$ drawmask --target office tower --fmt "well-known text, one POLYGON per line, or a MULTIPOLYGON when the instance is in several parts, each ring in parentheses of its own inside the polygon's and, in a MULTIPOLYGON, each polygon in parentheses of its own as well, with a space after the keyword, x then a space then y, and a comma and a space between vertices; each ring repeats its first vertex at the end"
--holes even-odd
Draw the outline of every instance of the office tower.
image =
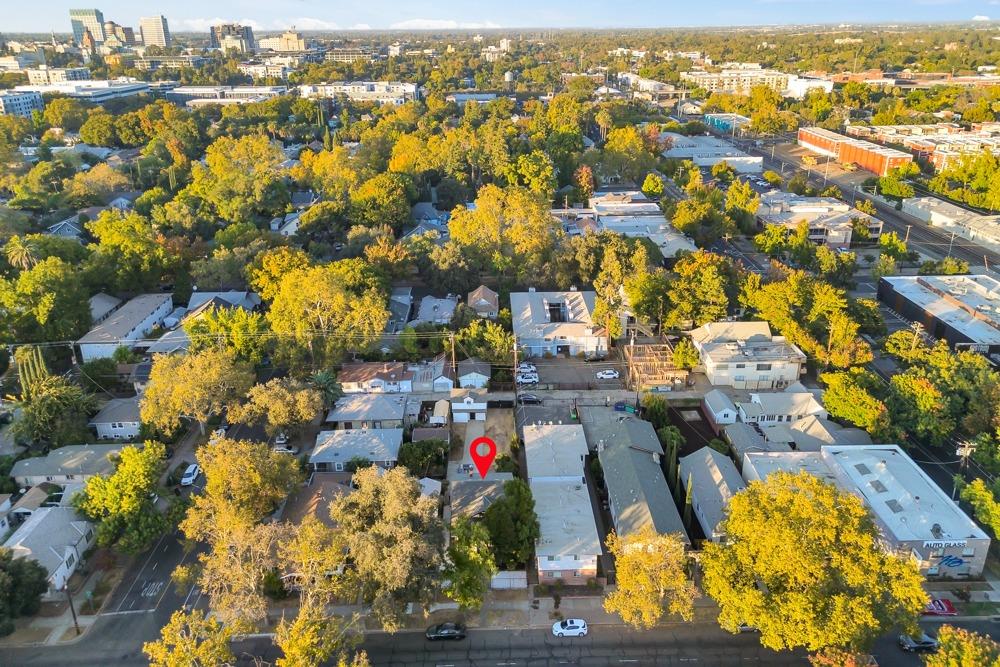
POLYGON ((85 32, 89 31, 92 39, 95 44, 101 44, 105 41, 104 20, 102 12, 97 9, 70 9, 70 16, 74 39, 74 42, 79 45, 83 45, 85 32))
POLYGON ((144 46, 157 46, 165 48, 169 48, 171 44, 171 39, 166 18, 160 14, 160 16, 140 18, 140 33, 144 46))
POLYGON ((242 40, 242 43, 245 48, 240 50, 252 51, 256 47, 252 29, 250 26, 244 26, 237 24, 223 24, 210 27, 210 48, 220 49, 223 45, 223 41, 226 36, 235 37, 242 40))
POLYGON ((130 27, 120 25, 113 21, 104 21, 105 42, 109 40, 114 36, 122 46, 133 46, 136 44, 135 39, 134 30, 130 27))

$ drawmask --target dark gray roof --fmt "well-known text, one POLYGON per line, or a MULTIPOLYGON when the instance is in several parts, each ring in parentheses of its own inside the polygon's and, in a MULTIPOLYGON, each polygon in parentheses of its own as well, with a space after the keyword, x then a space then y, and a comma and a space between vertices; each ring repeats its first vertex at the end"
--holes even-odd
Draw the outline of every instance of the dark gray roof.
MULTIPOLYGON (((508 479, 474 480, 456 480, 449 483, 450 505, 453 519, 465 516, 477 516, 483 512, 503 495, 503 485, 508 479)), ((508 473, 510 480, 514 477, 508 473)), ((499 475, 503 473, 495 473, 499 475)))
POLYGON ((476 358, 470 358, 465 360, 458 362, 457 366, 458 370, 458 376, 461 377, 471 373, 478 373, 489 378, 491 374, 491 367, 489 363, 476 358))

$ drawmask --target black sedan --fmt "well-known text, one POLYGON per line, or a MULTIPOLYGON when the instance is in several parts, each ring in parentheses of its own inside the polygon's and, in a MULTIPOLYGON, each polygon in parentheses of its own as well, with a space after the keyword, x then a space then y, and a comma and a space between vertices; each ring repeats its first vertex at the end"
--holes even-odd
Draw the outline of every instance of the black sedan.
POLYGON ((460 640, 466 638, 466 629, 464 625, 453 623, 442 623, 428 628, 425 634, 426 638, 433 641, 440 640, 460 640))

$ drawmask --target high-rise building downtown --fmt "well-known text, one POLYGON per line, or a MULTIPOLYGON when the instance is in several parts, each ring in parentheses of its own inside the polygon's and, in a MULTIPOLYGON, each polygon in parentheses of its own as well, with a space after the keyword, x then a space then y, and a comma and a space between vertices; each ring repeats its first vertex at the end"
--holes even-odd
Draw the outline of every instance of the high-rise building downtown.
POLYGON ((171 46, 171 39, 169 30, 167 20, 164 16, 160 16, 140 18, 139 24, 142 41, 145 46, 157 46, 167 48, 171 46))
POLYGON ((245 26, 237 24, 223 24, 210 27, 210 48, 218 49, 222 47, 224 37, 229 36, 236 37, 242 39, 245 46, 246 50, 254 50, 256 46, 252 29, 250 26, 245 26))
POLYGON ((103 13, 97 9, 72 9, 69 11, 75 44, 83 44, 85 32, 89 30, 91 36, 95 43, 100 44, 105 41, 104 22, 103 13))

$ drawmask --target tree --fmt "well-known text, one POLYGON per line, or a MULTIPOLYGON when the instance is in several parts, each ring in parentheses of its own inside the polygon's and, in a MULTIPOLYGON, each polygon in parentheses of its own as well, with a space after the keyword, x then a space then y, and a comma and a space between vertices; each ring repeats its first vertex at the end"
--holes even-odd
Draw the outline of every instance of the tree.
POLYGON ((25 270, 29 269, 38 262, 38 250, 33 242, 20 236, 15 235, 8 240, 4 247, 4 254, 9 264, 16 269, 25 270))
POLYGON ((939 643, 938 650, 924 658, 926 667, 1000 667, 1000 644, 989 637, 971 631, 945 624, 939 629, 937 638, 939 643))
POLYGON ((237 139, 226 136, 219 137, 206 149, 204 166, 197 162, 192 165, 192 181, 190 188, 193 194, 209 204, 222 219, 231 222, 252 221, 255 216, 269 217, 283 210, 288 200, 287 189, 283 180, 280 165, 286 158, 278 145, 274 144, 265 135, 247 135, 237 139))
POLYGON ((42 596, 48 589, 48 572, 33 558, 15 558, 12 549, 2 547, 0 551, 0 637, 14 632, 14 620, 23 616, 33 615, 39 610, 42 596))
POLYGON ((347 634, 358 621, 358 616, 345 620, 327 614, 325 609, 315 604, 301 605, 294 621, 288 621, 283 617, 276 630, 274 640, 284 655, 276 660, 275 667, 319 667, 338 651, 354 645, 358 638, 356 634, 347 634))
POLYGON ((246 402, 229 412, 232 418, 247 423, 264 423, 266 432, 271 436, 281 433, 295 432, 303 425, 313 420, 323 409, 323 398, 319 391, 298 380, 286 378, 274 378, 265 383, 254 385, 248 392, 246 402))
POLYGON ((604 147, 602 162, 602 167, 607 175, 617 175, 630 181, 637 182, 655 166, 655 158, 647 149, 646 143, 638 128, 633 125, 612 129, 608 134, 604 147))
POLYGON ((370 227, 376 225, 387 224, 398 232, 410 218, 410 207, 408 195, 408 183, 403 175, 392 173, 381 173, 361 184, 350 196, 350 211, 349 216, 354 223, 370 227))
POLYGON ((496 562, 507 569, 513 569, 526 563, 540 534, 540 528, 530 488, 523 480, 514 479, 505 482, 503 495, 495 502, 487 508, 483 518, 483 523, 489 532, 496 562))
POLYGON ((518 156, 516 169, 517 183, 547 201, 551 201, 556 187, 556 174, 552 159, 542 151, 537 150, 518 156))
POLYGON ((61 376, 44 377, 32 388, 30 399, 23 403, 12 426, 12 433, 18 441, 32 443, 46 443, 51 448, 86 442, 91 437, 87 427, 88 416, 95 410, 95 399, 80 387, 61 376))
POLYGON ((363 350, 376 341, 383 331, 389 316, 384 291, 368 281, 363 272, 372 268, 365 263, 356 277, 346 275, 355 265, 348 260, 326 265, 295 270, 284 276, 280 283, 267 316, 273 331, 281 338, 279 347, 289 359, 296 359, 307 353, 314 369, 326 367, 336 362, 344 350, 363 350))
POLYGON ((95 281, 124 291, 151 288, 159 283, 164 276, 178 264, 179 257, 167 250, 165 240, 149 219, 133 211, 125 213, 115 210, 108 210, 101 213, 97 219, 86 224, 86 228, 99 240, 88 264, 87 270, 99 275, 99 279, 95 281))
POLYGON ((676 345, 673 351, 672 360, 673 365, 678 368, 690 369, 697 365, 700 361, 700 355, 689 338, 681 338, 676 345))
POLYGON ((685 553, 685 545, 678 533, 659 534, 649 524, 622 538, 613 531, 607 537, 607 548, 615 558, 617 587, 606 595, 604 602, 605 612, 619 614, 626 624, 638 629, 651 629, 660 621, 665 613, 676 614, 689 621, 693 618, 694 600, 698 596, 697 589, 687 575, 688 559, 685 553))
POLYGON ((869 371, 853 367, 849 371, 825 373, 820 376, 820 380, 825 384, 824 403, 831 416, 848 422, 867 431, 878 441, 893 441, 894 427, 891 422, 889 411, 885 403, 874 394, 879 384, 879 379, 869 371))
POLYGON ((581 199, 586 203, 593 196, 594 190, 594 175, 590 166, 586 165, 580 165, 574 173, 574 183, 579 191, 581 199))
POLYGON ((445 591, 448 596, 459 604, 460 608, 475 610, 480 608, 489 589, 491 578, 498 572, 490 541, 490 533, 484 525, 462 517, 453 521, 447 555, 445 578, 449 583, 445 591))
POLYGON ((448 453, 448 445, 446 441, 438 439, 430 439, 417 442, 402 443, 398 457, 398 464, 406 468, 414 475, 427 475, 431 467, 444 462, 448 453))
POLYGON ((642 192, 649 198, 654 200, 658 200, 664 195, 664 187, 663 180, 655 174, 651 173, 647 174, 641 188, 642 192))
POLYGON ((45 123, 52 127, 57 127, 69 132, 75 132, 80 130, 86 115, 83 105, 76 99, 61 97, 49 101, 45 106, 43 116, 45 123))
POLYGON ((890 410, 893 416, 893 421, 908 434, 936 445, 941 445, 956 428, 956 421, 949 415, 950 407, 948 399, 940 389, 928 378, 909 373, 895 374, 890 380, 891 392, 889 398, 890 410))
POLYGON ((854 651, 836 647, 827 647, 808 657, 811 667, 869 667, 871 656, 854 651))
POLYGON ((797 474, 776 472, 763 481, 754 481, 731 500, 728 515, 721 525, 727 541, 707 544, 703 555, 704 589, 720 606, 719 622, 723 628, 736 633, 742 623, 759 629, 762 646, 777 650, 803 647, 812 652, 830 646, 861 649, 893 627, 916 628, 916 620, 927 599, 917 567, 909 560, 883 550, 878 528, 860 499, 804 471, 797 474))
POLYGON ((312 265, 312 261, 307 253, 300 249, 287 246, 280 246, 260 253, 255 259, 253 264, 247 268, 248 281, 264 301, 271 302, 277 294, 282 281, 285 276, 299 269, 307 268, 312 265))
POLYGON ((761 232, 753 237, 753 242, 756 249, 772 258, 781 258, 789 249, 789 231, 786 227, 779 225, 766 224, 761 232))
POLYGON ((757 212, 760 205, 760 197, 747 181, 738 179, 731 184, 726 192, 725 205, 725 210, 737 223, 741 229, 746 230, 753 229, 757 212))
POLYGON ((117 142, 116 125, 114 116, 103 111, 99 111, 91 114, 80 128, 80 138, 86 143, 97 146, 114 146, 117 142))
POLYGON ((907 247, 904 241, 900 238, 896 232, 892 231, 881 235, 879 239, 879 246, 881 255, 889 257, 898 262, 908 259, 909 253, 907 247))
POLYGON ((207 420, 234 403, 247 392, 253 382, 253 374, 250 368, 243 363, 236 360, 230 352, 217 348, 183 356, 167 355, 155 355, 150 374, 149 384, 140 402, 140 412, 143 423, 147 423, 165 432, 171 432, 178 428, 184 419, 196 421, 203 433, 207 420))
POLYGON ((5 311, 6 335, 21 343, 67 340, 76 340, 86 332, 90 325, 89 297, 77 271, 68 263, 56 257, 49 257, 24 270, 14 279, 0 278, 0 306, 5 311))
POLYGON ((975 517, 995 534, 1000 534, 1000 502, 997 502, 995 493, 988 487, 982 479, 975 479, 971 483, 961 485, 960 498, 972 506, 975 517))
POLYGON ((668 295, 672 307, 663 322, 668 326, 682 326, 689 322, 696 326, 724 319, 728 313, 732 296, 736 289, 736 273, 730 261, 722 256, 700 250, 680 259, 674 266, 675 279, 669 284, 668 295))
POLYGON ((97 205, 101 205, 111 198, 112 193, 127 189, 129 185, 129 178, 105 163, 101 163, 88 170, 79 172, 69 181, 65 190, 66 198, 71 205, 81 207, 97 205))
POLYGON ((265 317, 262 313, 237 307, 229 308, 212 306, 197 317, 184 319, 182 326, 190 341, 188 349, 189 355, 206 349, 217 348, 226 350, 239 360, 256 365, 261 363, 268 348, 270 330, 265 317))
POLYGON ((153 504, 152 497, 157 487, 165 459, 165 447, 158 442, 147 442, 142 448, 130 444, 121 450, 118 463, 113 473, 107 476, 97 475, 88 479, 82 493, 74 497, 74 504, 79 511, 98 523, 97 538, 99 546, 113 546, 124 553, 131 554, 139 553, 150 545, 166 528, 167 522, 153 504))
POLYGON ((235 660, 229 644, 235 630, 231 627, 225 626, 216 619, 203 612, 195 610, 188 612, 178 610, 173 613, 169 622, 161 629, 161 637, 158 641, 144 643, 143 652, 150 658, 150 667, 213 667, 225 664, 232 664, 235 660))
POLYGON ((439 570, 444 561, 443 527, 438 516, 436 499, 421 496, 418 482, 402 468, 395 468, 386 472, 370 467, 355 472, 353 479, 356 491, 333 500, 330 506, 331 516, 338 527, 353 566, 345 574, 365 601, 371 605, 372 615, 387 631, 392 632, 401 627, 406 606, 410 603, 430 605, 438 588, 439 570))

